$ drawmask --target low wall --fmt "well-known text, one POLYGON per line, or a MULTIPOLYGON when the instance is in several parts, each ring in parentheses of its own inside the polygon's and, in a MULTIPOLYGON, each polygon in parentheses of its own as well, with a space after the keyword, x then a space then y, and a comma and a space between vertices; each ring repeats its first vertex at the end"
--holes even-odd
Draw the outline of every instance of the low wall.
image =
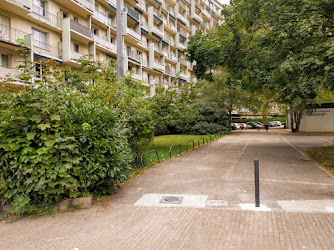
POLYGON ((301 121, 300 127, 300 131, 305 132, 334 132, 334 105, 328 105, 328 107, 324 107, 318 108, 314 110, 308 114, 304 114, 301 121))

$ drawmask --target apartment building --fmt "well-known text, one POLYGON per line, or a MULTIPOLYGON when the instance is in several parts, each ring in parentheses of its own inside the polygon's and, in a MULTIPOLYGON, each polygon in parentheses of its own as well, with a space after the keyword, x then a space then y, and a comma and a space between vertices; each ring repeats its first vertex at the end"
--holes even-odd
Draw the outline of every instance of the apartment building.
MULTIPOLYGON (((78 67, 77 59, 86 54, 92 54, 94 60, 98 60, 106 63, 117 58, 116 27, 116 0, 0 0, 0 81, 6 78, 8 73, 14 76, 20 73, 16 68, 22 59, 18 50, 21 44, 28 47, 30 52, 28 60, 34 62, 36 71, 42 74, 41 59, 52 59, 62 65, 68 65, 72 67, 78 67)), ((216 0, 122 0, 122 38, 124 51, 123 56, 124 70, 132 71, 134 79, 143 81, 153 92, 157 84, 169 86, 180 71, 180 82, 192 82, 197 80, 193 72, 193 63, 188 63, 183 51, 187 46, 187 38, 198 30, 206 32, 214 26, 222 23, 222 18, 219 14, 221 6, 216 0)))

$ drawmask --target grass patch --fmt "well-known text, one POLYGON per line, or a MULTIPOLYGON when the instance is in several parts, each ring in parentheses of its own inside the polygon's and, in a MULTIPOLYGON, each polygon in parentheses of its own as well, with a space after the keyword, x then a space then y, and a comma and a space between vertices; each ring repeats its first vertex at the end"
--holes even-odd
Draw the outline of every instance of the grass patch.
POLYGON ((325 147, 313 148, 306 151, 307 155, 311 158, 316 162, 320 164, 328 170, 334 175, 334 146, 328 146, 330 147, 325 147))
MULTIPOLYGON (((158 136, 154 137, 153 143, 152 143, 144 148, 143 152, 145 152, 153 150, 157 150, 161 161, 165 160, 170 158, 169 150, 171 145, 180 144, 181 146, 181 152, 186 152, 186 146, 188 141, 193 140, 196 148, 198 145, 198 140, 203 137, 206 144, 207 137, 209 141, 210 136, 206 135, 164 135, 162 136, 158 136)), ((144 155, 144 161, 145 165, 152 165, 156 162, 158 162, 155 152, 150 154, 144 155)), ((175 156, 179 154, 179 147, 176 146, 172 148, 172 156, 175 156)), ((189 151, 192 150, 193 145, 192 142, 189 142, 189 151)), ((202 146, 203 142, 201 139, 200 143, 202 146)), ((213 134, 211 137, 213 141, 213 134)))

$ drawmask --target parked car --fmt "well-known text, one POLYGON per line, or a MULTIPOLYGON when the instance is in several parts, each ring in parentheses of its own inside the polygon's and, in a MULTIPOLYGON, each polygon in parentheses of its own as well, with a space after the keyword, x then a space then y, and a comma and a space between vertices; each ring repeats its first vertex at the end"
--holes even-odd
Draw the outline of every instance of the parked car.
POLYGON ((262 128, 263 126, 264 125, 260 122, 254 122, 257 124, 257 128, 262 128))
POLYGON ((279 126, 277 124, 271 121, 269 121, 268 124, 269 127, 274 127, 279 126))
POLYGON ((282 125, 280 121, 274 121, 272 122, 276 124, 276 126, 281 126, 282 125))
POLYGON ((240 123, 240 124, 242 128, 243 129, 247 129, 247 124, 245 123, 240 123))
POLYGON ((232 130, 235 130, 240 129, 240 125, 237 123, 231 123, 232 130))
POLYGON ((260 127, 259 126, 256 122, 247 122, 246 124, 252 128, 252 129, 256 129, 260 127))

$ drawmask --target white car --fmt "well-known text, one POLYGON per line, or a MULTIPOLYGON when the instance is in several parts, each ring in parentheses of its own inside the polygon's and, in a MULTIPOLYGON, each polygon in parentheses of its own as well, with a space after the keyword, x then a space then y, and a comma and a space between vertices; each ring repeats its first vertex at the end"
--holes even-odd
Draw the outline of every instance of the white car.
POLYGON ((272 122, 276 124, 276 126, 281 126, 282 125, 280 121, 274 121, 272 122))

